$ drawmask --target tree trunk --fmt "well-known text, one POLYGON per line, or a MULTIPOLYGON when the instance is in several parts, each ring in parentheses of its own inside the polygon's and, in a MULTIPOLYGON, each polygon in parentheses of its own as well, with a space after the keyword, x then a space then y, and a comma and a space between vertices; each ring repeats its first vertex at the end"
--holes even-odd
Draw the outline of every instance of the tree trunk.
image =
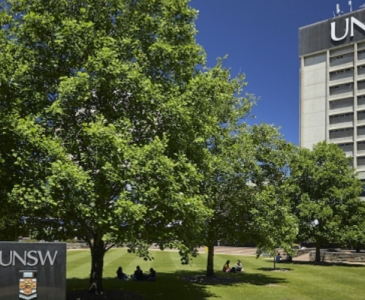
POLYGON ((358 243, 356 245, 356 253, 360 253, 361 249, 361 245, 362 244, 358 243))
POLYGON ((276 257, 277 256, 273 255, 273 261, 274 271, 276 268, 276 257))
POLYGON ((209 243, 209 245, 207 245, 208 249, 207 262, 207 267, 206 276, 212 277, 213 275, 214 277, 214 243, 209 243))
POLYGON ((103 285, 102 281, 103 275, 103 269, 105 250, 104 246, 104 242, 101 237, 96 237, 93 242, 93 243, 90 244, 91 256, 91 263, 90 284, 90 288, 92 284, 96 284, 96 290, 98 294, 102 293, 103 291, 103 285))
POLYGON ((320 242, 318 239, 316 242, 316 251, 315 262, 319 262, 321 261, 320 252, 320 242))

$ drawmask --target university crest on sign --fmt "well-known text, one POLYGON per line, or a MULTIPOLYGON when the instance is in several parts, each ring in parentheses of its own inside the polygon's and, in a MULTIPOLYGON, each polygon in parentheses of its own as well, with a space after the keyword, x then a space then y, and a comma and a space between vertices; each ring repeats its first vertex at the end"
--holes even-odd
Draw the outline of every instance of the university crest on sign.
POLYGON ((37 280, 35 277, 35 273, 33 272, 26 272, 22 271, 23 275, 19 280, 19 299, 23 299, 27 300, 36 299, 37 297, 37 280))

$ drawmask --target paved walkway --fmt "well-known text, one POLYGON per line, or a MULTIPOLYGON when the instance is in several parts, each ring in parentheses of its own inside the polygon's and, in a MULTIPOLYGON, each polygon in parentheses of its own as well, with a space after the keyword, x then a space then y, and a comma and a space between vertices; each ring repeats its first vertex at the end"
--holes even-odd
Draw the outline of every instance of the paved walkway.
MULTIPOLYGON (((214 249, 214 253, 217 254, 228 254, 239 255, 256 256, 256 248, 254 247, 237 247, 219 246, 215 246, 214 249)), ((204 247, 199 248, 199 252, 204 252, 206 251, 204 247)))
MULTIPOLYGON (((256 248, 254 247, 237 247, 219 246, 215 246, 214 249, 214 253, 217 254, 230 254, 254 256, 256 255, 256 248)), ((199 254, 200 253, 204 253, 208 250, 203 246, 198 249, 199 254)), ((148 249, 153 250, 158 250, 159 248, 154 245, 153 245, 148 249)), ((166 248, 165 251, 178 251, 175 249, 170 249, 166 248)))
MULTIPOLYGON (((256 256, 256 248, 254 247, 235 247, 219 246, 215 246, 214 251, 215 254, 226 254, 235 255, 252 256, 256 256)), ((308 262, 309 260, 309 253, 307 253, 300 256, 293 258, 293 261, 304 261, 308 262)), ((201 253, 205 251, 205 247, 204 249, 203 247, 199 249, 200 254, 201 253)), ((283 252, 283 249, 278 251, 283 252)))
MULTIPOLYGON (((256 256, 256 248, 254 247, 231 247, 221 246, 217 246, 214 248, 215 254, 226 254, 239 255, 256 256)), ((307 253, 300 256, 293 258, 293 261, 309 261, 309 253, 307 253)), ((278 251, 283 252, 283 249, 278 251)), ((202 251, 199 248, 199 252, 202 251)))
POLYGON ((309 253, 306 253, 304 254, 293 258, 293 261, 309 261, 309 253))
MULTIPOLYGON (((256 256, 256 248, 254 247, 239 247, 219 246, 215 246, 214 249, 214 253, 217 254, 242 255, 245 256, 256 256)), ((292 260, 303 261, 309 261, 309 254, 305 254, 303 255, 295 258, 292 260)), ((201 247, 198 249, 199 253, 204 253, 207 251, 205 247, 201 247)), ((150 249, 152 250, 156 250, 159 248, 151 245, 150 249)), ((177 251, 173 249, 172 249, 171 250, 172 251, 177 251)), ((170 250, 169 248, 165 250, 170 250)))

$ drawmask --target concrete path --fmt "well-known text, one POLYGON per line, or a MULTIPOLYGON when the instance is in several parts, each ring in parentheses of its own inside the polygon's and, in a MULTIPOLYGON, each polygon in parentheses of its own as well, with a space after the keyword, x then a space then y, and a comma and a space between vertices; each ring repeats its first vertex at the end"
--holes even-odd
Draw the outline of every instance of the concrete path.
MULTIPOLYGON (((256 248, 254 247, 239 247, 219 246, 215 246, 214 249, 214 253, 217 254, 224 254, 237 255, 256 256, 256 248)), ((197 249, 199 253, 206 253, 207 249, 206 247, 201 247, 197 249)), ((159 248, 154 245, 153 245, 148 249, 153 250, 158 250, 159 248)), ((168 249, 168 248, 164 250, 167 251, 178 251, 175 249, 168 249)))
MULTIPOLYGON (((242 255, 243 256, 256 256, 256 248, 254 247, 239 247, 219 246, 215 246, 214 249, 214 253, 217 254, 242 255)), ((293 258, 293 261, 309 261, 309 253, 293 258)), ((204 253, 208 250, 204 247, 200 247, 198 250, 199 253, 204 253)), ((149 248, 152 250, 158 250, 158 247, 152 246, 149 248)), ((172 249, 167 249, 164 251, 176 251, 178 250, 172 249)))
MULTIPOLYGON (((256 248, 254 247, 234 247, 220 246, 216 246, 214 249, 215 254, 226 254, 235 255, 252 256, 256 256, 256 248)), ((300 256, 293 258, 293 261, 309 261, 309 253, 307 253, 300 256)), ((203 247, 199 249, 200 254, 201 253, 205 251, 203 247)), ((283 249, 278 251, 283 252, 283 249)))
POLYGON ((293 261, 307 261, 308 263, 309 259, 309 253, 306 253, 304 254, 293 258, 293 261))
MULTIPOLYGON (((217 254, 224 254, 241 255, 252 256, 256 256, 256 248, 254 247, 237 247, 219 246, 215 246, 214 249, 214 253, 217 254)), ((204 252, 206 250, 201 248, 199 250, 200 253, 203 249, 204 252)))

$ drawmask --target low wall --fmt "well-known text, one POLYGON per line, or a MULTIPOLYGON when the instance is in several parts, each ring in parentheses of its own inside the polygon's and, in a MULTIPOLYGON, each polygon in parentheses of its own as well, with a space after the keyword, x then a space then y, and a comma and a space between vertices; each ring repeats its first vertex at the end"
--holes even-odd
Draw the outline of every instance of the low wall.
MULTIPOLYGON (((332 252, 324 250, 321 250, 320 257, 321 255, 321 257, 320 261, 331 262, 358 262, 365 263, 365 253, 355 253, 339 251, 337 252, 332 252)), ((309 254, 309 260, 311 261, 315 261, 315 257, 316 257, 315 251, 310 251, 309 254)))

